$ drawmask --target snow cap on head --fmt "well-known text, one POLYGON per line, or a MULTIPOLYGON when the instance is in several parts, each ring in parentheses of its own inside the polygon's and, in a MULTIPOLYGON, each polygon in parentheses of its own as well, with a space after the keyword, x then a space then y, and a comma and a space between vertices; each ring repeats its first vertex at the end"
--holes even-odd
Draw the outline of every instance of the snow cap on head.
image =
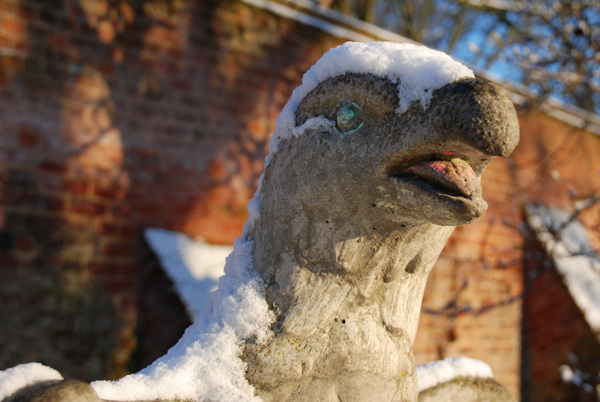
MULTIPOLYGON (((427 108, 435 90, 447 84, 463 78, 474 78, 473 71, 444 53, 422 46, 404 43, 382 42, 362 43, 358 42, 347 42, 327 52, 303 75, 302 85, 294 90, 290 99, 277 119, 275 131, 271 139, 266 164, 270 161, 271 156, 277 151, 280 141, 292 135, 297 107, 305 96, 323 81, 332 77, 348 73, 367 73, 387 78, 393 82, 397 82, 400 102, 396 113, 402 114, 415 102, 419 101, 423 107, 427 108)), ((295 134, 305 130, 295 130, 295 134)))

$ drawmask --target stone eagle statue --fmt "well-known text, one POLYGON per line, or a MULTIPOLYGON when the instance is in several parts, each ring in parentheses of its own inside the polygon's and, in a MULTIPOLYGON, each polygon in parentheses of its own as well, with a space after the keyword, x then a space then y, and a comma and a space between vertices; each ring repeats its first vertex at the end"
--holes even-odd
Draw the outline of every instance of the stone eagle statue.
POLYGON ((378 44, 347 44, 345 49, 357 48, 356 53, 392 55, 394 51, 415 53, 399 56, 414 63, 407 68, 388 68, 384 74, 369 68, 351 68, 323 79, 297 102, 291 136, 279 140, 262 182, 260 216, 248 234, 255 241, 254 266, 266 284, 266 299, 276 318, 272 328, 275 335, 266 345, 245 342, 243 359, 248 362, 247 377, 264 400, 412 400, 417 393, 416 372, 412 351, 426 278, 455 226, 471 223, 481 217, 487 209, 479 182, 484 169, 497 156, 508 156, 516 145, 519 137, 515 108, 507 97, 496 85, 464 75, 438 86, 428 87, 442 75, 463 71, 447 59, 444 72, 434 71, 431 50, 382 43, 378 44))
POLYGON ((469 224, 482 216, 487 208, 479 181, 484 170, 495 156, 508 156, 517 144, 519 133, 515 109, 506 95, 495 85, 475 78, 470 70, 441 52, 413 45, 382 42, 348 43, 327 52, 308 72, 279 117, 257 193, 249 205, 250 216, 241 237, 235 243, 219 285, 206 310, 167 355, 139 373, 124 378, 115 383, 100 381, 91 385, 102 398, 114 400, 163 399, 302 401, 416 400, 418 393, 416 369, 412 351, 426 278, 456 225, 469 224))

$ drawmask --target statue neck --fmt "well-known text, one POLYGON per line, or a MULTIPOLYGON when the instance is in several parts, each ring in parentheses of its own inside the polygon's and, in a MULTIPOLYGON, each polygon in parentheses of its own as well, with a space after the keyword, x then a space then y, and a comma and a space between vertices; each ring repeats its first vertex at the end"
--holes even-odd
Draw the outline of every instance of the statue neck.
POLYGON ((255 267, 261 275, 267 286, 267 300, 274 309, 279 319, 276 329, 292 331, 298 336, 305 336, 332 317, 333 312, 343 315, 342 305, 350 300, 360 300, 363 305, 381 305, 382 320, 391 332, 401 332, 408 336, 411 343, 414 339, 425 282, 428 274, 454 228, 425 224, 412 225, 406 224, 382 225, 376 226, 367 218, 349 214, 336 215, 334 211, 326 211, 316 215, 311 208, 293 208, 282 196, 263 200, 263 212, 251 234, 255 242, 255 267))
POLYGON ((247 235, 254 241, 254 265, 266 284, 266 298, 276 317, 273 327, 274 337, 267 345, 256 345, 250 341, 245 344, 243 358, 248 364, 246 376, 263 400, 292 400, 296 398, 329 400, 350 399, 378 395, 387 400, 412 399, 417 392, 417 376, 412 350, 427 276, 454 227, 394 222, 382 218, 383 214, 369 203, 353 203, 359 210, 342 210, 339 193, 325 199, 305 197, 303 192, 286 181, 270 182, 267 174, 260 215, 247 235))

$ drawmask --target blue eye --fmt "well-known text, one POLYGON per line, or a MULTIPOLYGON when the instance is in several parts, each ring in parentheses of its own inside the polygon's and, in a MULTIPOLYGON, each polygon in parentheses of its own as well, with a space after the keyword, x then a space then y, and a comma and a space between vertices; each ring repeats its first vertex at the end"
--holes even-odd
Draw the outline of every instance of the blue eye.
POLYGON ((340 108, 338 110, 336 114, 336 127, 335 125, 337 131, 344 134, 353 132, 359 129, 363 124, 361 116, 361 109, 359 105, 353 102, 352 103, 346 104, 340 108))

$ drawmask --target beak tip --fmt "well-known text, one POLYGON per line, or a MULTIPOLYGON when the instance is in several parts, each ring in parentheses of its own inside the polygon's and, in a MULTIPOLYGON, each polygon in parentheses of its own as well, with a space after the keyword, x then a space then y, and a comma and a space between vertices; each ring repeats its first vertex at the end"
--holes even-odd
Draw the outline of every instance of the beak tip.
POLYGON ((506 157, 510 155, 519 142, 519 124, 515 107, 510 99, 500 87, 490 82, 479 79, 464 79, 450 84, 440 92, 436 94, 444 111, 442 115, 446 117, 445 127, 452 135, 482 151, 485 155, 506 157))

